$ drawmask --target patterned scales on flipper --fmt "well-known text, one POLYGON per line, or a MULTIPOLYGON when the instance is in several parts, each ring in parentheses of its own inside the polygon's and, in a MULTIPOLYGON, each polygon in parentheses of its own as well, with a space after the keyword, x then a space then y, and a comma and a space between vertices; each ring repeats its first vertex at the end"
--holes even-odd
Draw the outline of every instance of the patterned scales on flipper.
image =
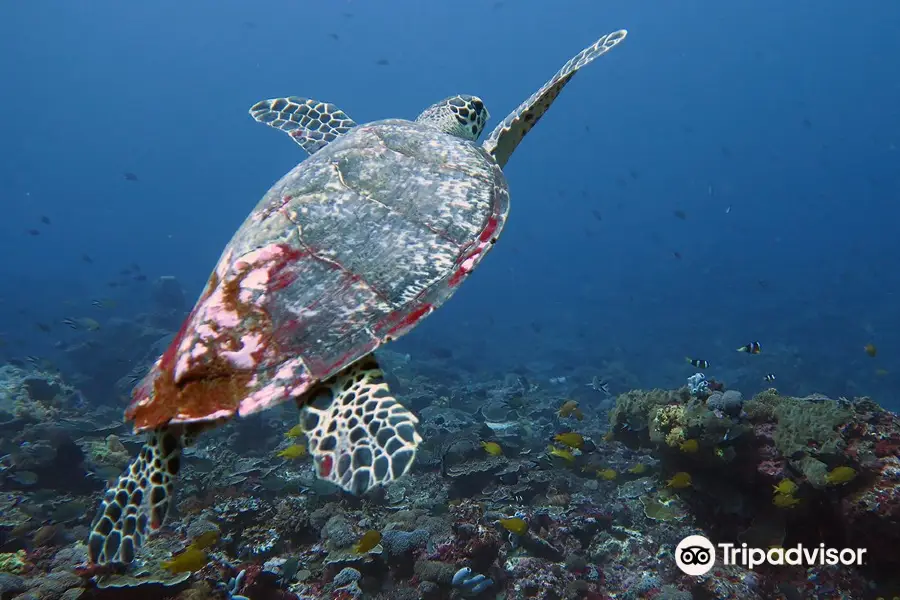
POLYGON ((610 50, 626 38, 627 30, 620 30, 604 36, 572 58, 543 86, 501 122, 484 142, 484 147, 495 159, 501 168, 505 166, 516 147, 546 112, 566 84, 570 81, 577 71, 610 50))
POLYGON ((149 529, 158 529, 165 519, 172 498, 174 480, 179 471, 182 443, 180 431, 163 428, 151 434, 137 457, 120 477, 115 485, 106 491, 93 524, 88 543, 89 557, 94 564, 122 563, 127 564, 133 560, 136 552, 142 545, 149 529))
POLYGON ((318 476, 356 494, 397 479, 407 473, 413 463, 417 446, 423 440, 414 428, 419 419, 392 397, 374 356, 369 355, 325 384, 322 389, 304 409, 304 422, 310 452, 316 460, 318 476))
POLYGON ((311 155, 338 137, 358 125, 335 105, 301 97, 292 96, 290 97, 265 100, 258 102, 249 111, 255 120, 285 132, 299 145, 311 155))

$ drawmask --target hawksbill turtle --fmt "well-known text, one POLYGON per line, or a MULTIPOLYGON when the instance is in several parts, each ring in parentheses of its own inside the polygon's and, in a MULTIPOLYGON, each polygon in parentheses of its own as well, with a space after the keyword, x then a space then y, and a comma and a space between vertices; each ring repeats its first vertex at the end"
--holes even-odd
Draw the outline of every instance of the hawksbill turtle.
POLYGON ((490 115, 481 99, 467 95, 450 96, 426 109, 413 121, 390 119, 359 125, 333 104, 297 97, 263 100, 249 110, 254 119, 285 132, 310 155, 271 187, 228 243, 195 306, 169 346, 135 388, 125 414, 148 438, 136 458, 103 496, 88 539, 89 557, 92 564, 131 563, 149 532, 162 526, 172 499, 182 451, 200 433, 237 415, 243 417, 293 399, 302 410, 309 447, 318 476, 356 495, 398 479, 411 468, 421 438, 415 429, 418 419, 393 398, 372 351, 406 333, 448 299, 494 245, 506 222, 509 206, 508 186, 502 170, 517 146, 547 110, 576 72, 626 39, 625 29, 604 36, 572 58, 543 86, 504 119, 480 146, 477 142, 490 115))

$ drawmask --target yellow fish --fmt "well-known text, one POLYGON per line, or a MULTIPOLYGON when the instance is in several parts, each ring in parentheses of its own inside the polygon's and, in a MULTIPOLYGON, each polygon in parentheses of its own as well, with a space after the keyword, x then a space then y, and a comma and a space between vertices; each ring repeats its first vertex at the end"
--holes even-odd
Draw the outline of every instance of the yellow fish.
POLYGON ((573 454, 569 451, 565 449, 561 449, 553 446, 548 446, 547 451, 549 455, 558 457, 563 459, 569 462, 574 462, 575 458, 573 454))
POLYGON ((85 317, 78 319, 78 323, 84 328, 89 331, 95 331, 100 330, 101 326, 99 322, 89 317, 85 317))
POLYGON ((219 531, 211 530, 203 533, 191 541, 190 547, 200 550, 204 550, 212 546, 218 542, 220 536, 219 531))
POLYGON ((498 520, 503 528, 517 535, 524 535, 528 529, 528 523, 521 518, 516 517, 512 518, 506 518, 498 520))
POLYGON ((558 409, 558 418, 564 418, 569 417, 577 419, 579 421, 583 420, 584 416, 582 412, 578 406, 578 402, 574 400, 568 400, 558 409))
POLYGON ((849 467, 841 466, 830 471, 826 477, 826 482, 830 485, 839 485, 850 481, 855 478, 856 474, 855 470, 849 467))
POLYGON ((358 554, 363 554, 369 552, 379 544, 382 538, 382 534, 376 530, 369 530, 363 534, 357 543, 353 547, 354 552, 358 554))
POLYGON ((101 326, 96 320, 89 317, 75 319, 71 318, 63 319, 63 323, 70 327, 72 329, 83 329, 89 331, 95 331, 99 330, 101 326))
POLYGON ((799 503, 800 501, 790 494, 780 493, 776 493, 773 498, 773 503, 776 507, 783 508, 791 508, 799 503))
POLYGON ((798 487, 792 480, 788 479, 784 479, 779 482, 779 484, 773 487, 776 494, 792 495, 797 491, 798 487))
POLYGON ((618 476, 615 470, 608 468, 607 469, 597 470, 597 477, 607 481, 612 481, 618 476))
POLYGON ((162 563, 162 567, 174 574, 187 572, 191 572, 199 570, 206 566, 208 562, 207 554, 203 550, 190 545, 186 550, 166 561, 162 563))
POLYGON ((300 444, 294 444, 277 453, 277 456, 288 459, 295 459, 304 457, 307 453, 305 445, 300 444))
POLYGON ((305 433, 305 431, 302 424, 297 424, 287 431, 284 435, 289 438, 295 438, 302 437, 305 433))
POLYGON ((498 456, 502 455, 502 448, 498 443, 494 442, 488 442, 482 441, 481 444, 484 449, 486 453, 492 456, 498 456))
POLYGON ((868 356, 873 357, 877 356, 877 348, 874 344, 870 343, 869 343, 864 346, 864 350, 868 356))
POLYGON ((699 442, 695 439, 688 439, 681 443, 679 447, 682 452, 689 453, 696 453, 699 449, 699 442))
POLYGON ((642 474, 646 472, 648 467, 644 463, 640 463, 635 465, 628 469, 628 472, 632 474, 638 475, 642 474))
POLYGON ((563 444, 571 448, 575 448, 579 449, 583 447, 584 443, 584 439, 582 435, 572 432, 557 434, 554 438, 554 440, 563 444))
POLYGON ((568 400, 562 404, 558 411, 558 416, 562 418, 568 417, 572 415, 574 411, 578 410, 578 402, 574 400, 568 400))
POLYGON ((686 488, 691 486, 692 482, 690 474, 686 472, 677 472, 671 479, 667 481, 667 486, 676 489, 681 489, 686 488))

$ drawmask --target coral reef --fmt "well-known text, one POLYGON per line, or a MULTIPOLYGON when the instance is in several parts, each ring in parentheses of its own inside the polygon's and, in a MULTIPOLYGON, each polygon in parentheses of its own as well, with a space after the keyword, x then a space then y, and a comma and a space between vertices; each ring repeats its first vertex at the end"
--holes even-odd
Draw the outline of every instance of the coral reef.
MULTIPOLYGON (((868 398, 789 397, 771 388, 749 398, 705 376, 677 390, 631 390, 597 403, 585 394, 601 394, 568 374, 540 384, 519 375, 456 377, 436 360, 419 367, 402 355, 385 353, 384 363, 393 365, 392 385, 418 409, 425 441, 414 470, 395 484, 362 497, 349 496, 315 478, 309 458, 281 458, 279 450, 302 439, 285 438, 298 421, 292 410, 273 410, 252 421, 228 425, 185 451, 178 503, 167 526, 151 537, 135 564, 125 569, 88 566, 83 541, 100 489, 129 461, 140 441, 121 427, 117 409, 99 407, 86 417, 81 394, 58 374, 7 365, 0 373, 0 597, 21 600, 167 598, 178 600, 421 599, 481 598, 534 599, 763 599, 783 597, 864 598, 893 586, 900 538, 900 420, 868 398), (677 569, 673 555, 680 539, 699 532, 711 539, 767 548, 796 546, 867 547, 870 558, 862 568, 821 566, 756 569, 718 563, 707 575, 690 578, 677 569), (173 573, 173 559, 202 539, 205 562, 173 573)), ((159 282, 157 301, 174 315, 182 301, 171 282, 159 282)))

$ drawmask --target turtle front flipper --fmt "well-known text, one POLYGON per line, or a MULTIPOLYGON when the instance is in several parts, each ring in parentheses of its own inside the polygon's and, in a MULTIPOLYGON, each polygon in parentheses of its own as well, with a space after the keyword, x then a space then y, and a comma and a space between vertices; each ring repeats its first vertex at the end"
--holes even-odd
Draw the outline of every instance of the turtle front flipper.
POLYGON ((318 477, 331 482, 352 494, 362 494, 377 486, 387 484, 405 475, 413 464, 417 448, 422 439, 415 428, 419 418, 395 400, 383 378, 383 374, 374 356, 369 355, 345 369, 324 383, 316 395, 304 407, 304 422, 311 454, 314 458, 318 477))
POLYGON ((147 440, 137 456, 118 479, 116 483, 106 491, 92 526, 88 542, 90 563, 102 565, 114 563, 125 564, 131 563, 149 531, 160 528, 168 512, 174 489, 174 480, 179 471, 183 443, 181 427, 161 427, 149 433, 147 440))
POLYGON ((604 54, 624 40, 627 34, 627 30, 620 30, 604 36, 569 60, 550 80, 501 122, 484 142, 484 149, 494 157, 501 168, 505 166, 513 152, 524 137, 547 111, 562 89, 572 78, 578 70, 604 54))
POLYGON ((358 125, 335 105, 310 99, 292 96, 292 97, 264 100, 257 103, 250 109, 250 114, 255 120, 285 132, 299 145, 311 155, 338 137, 358 125))

